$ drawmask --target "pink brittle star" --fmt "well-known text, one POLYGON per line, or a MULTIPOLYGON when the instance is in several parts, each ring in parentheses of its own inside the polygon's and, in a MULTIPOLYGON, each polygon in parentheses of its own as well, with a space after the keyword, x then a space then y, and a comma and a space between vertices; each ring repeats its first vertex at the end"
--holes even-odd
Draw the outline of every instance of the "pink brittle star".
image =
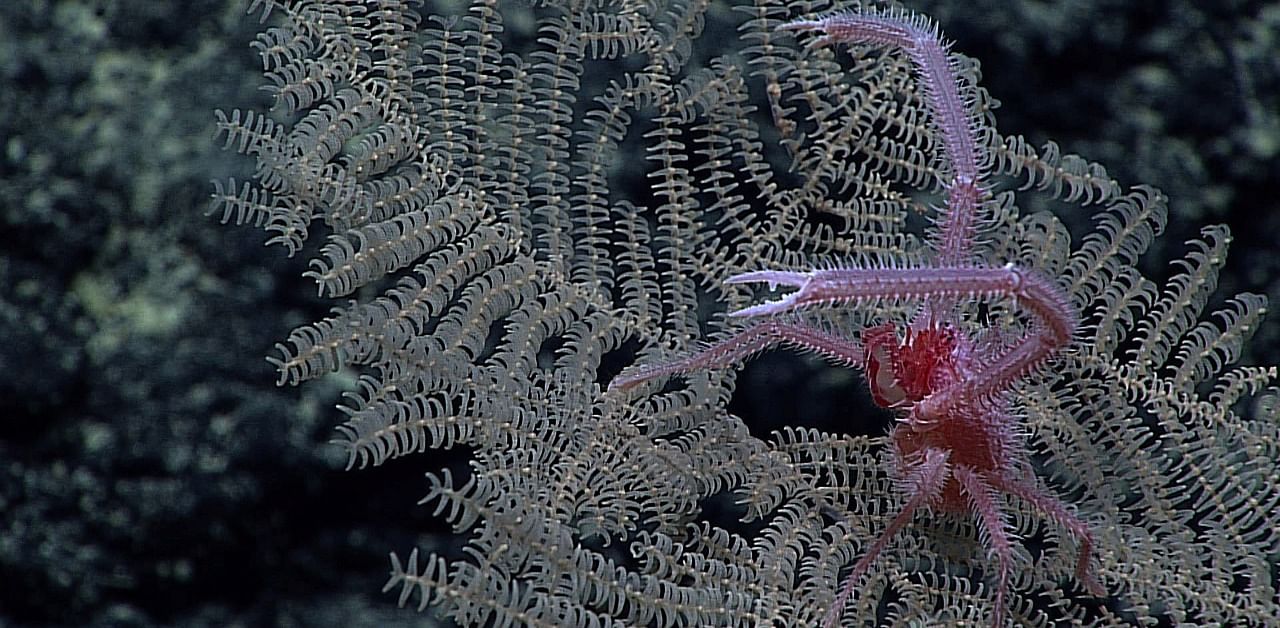
POLYGON ((836 14, 782 25, 781 30, 821 33, 816 46, 834 43, 871 44, 900 49, 910 57, 931 110, 931 122, 950 168, 943 182, 946 198, 928 238, 934 254, 929 264, 921 267, 849 267, 803 272, 764 270, 732 276, 727 284, 764 283, 796 288, 780 299, 732 312, 733 316, 758 319, 754 324, 693 354, 678 359, 629 369, 613 381, 610 389, 625 390, 655 378, 728 366, 776 344, 790 345, 863 370, 876 403, 900 416, 889 435, 891 468, 903 501, 902 509, 854 565, 822 623, 826 628, 838 624, 854 587, 893 538, 922 507, 933 512, 973 515, 997 570, 992 624, 1004 625, 1005 598, 1013 557, 1012 539, 999 494, 1021 498, 1074 535, 1080 544, 1075 577, 1094 596, 1105 593, 1089 567, 1094 539, 1089 526, 1058 499, 1041 490, 1030 474, 1009 399, 1013 385, 1038 373, 1072 340, 1078 317, 1061 287, 1037 272, 1011 264, 995 267, 978 260, 972 252, 978 211, 987 192, 981 181, 977 119, 960 93, 958 79, 936 28, 927 19, 897 11, 836 14), (886 301, 919 303, 918 310, 904 331, 888 323, 863 329, 856 341, 785 315, 813 306, 868 305, 886 301), (1006 299, 1026 321, 1026 331, 1011 343, 996 329, 973 337, 957 323, 960 302, 1006 299))

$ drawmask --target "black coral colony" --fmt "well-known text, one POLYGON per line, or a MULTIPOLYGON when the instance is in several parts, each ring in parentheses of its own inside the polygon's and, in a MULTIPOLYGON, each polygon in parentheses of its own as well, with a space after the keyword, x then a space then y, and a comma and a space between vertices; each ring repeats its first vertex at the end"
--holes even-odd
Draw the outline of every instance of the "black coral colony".
POLYGON ((729 9, 709 2, 472 2, 256 0, 252 8, 266 23, 255 43, 275 110, 218 112, 226 146, 256 159, 255 181, 217 183, 213 200, 224 221, 258 223, 292 254, 323 238, 309 275, 324 296, 347 299, 326 318, 294 330, 273 359, 283 383, 296 384, 343 368, 360 374, 337 438, 356 467, 452 446, 472 451, 469 470, 428 474, 424 502, 466 539, 462 558, 393 553, 387 590, 465 625, 849 625, 1266 624, 1277 617, 1280 429, 1273 367, 1233 366, 1266 311, 1265 298, 1244 293, 1207 312, 1231 235, 1208 226, 1163 285, 1134 268, 1166 224, 1166 198, 1148 186, 1122 187, 1099 164, 1000 134, 973 62, 950 49, 932 21, 880 3, 758 2, 729 9), (726 409, 743 361, 773 347, 810 352, 852 371, 881 408, 849 409, 849 423, 894 422, 884 437, 865 437, 795 428, 760 435, 726 409), (1047 199, 1095 222, 1075 243, 1057 215, 1020 209, 1047 199))

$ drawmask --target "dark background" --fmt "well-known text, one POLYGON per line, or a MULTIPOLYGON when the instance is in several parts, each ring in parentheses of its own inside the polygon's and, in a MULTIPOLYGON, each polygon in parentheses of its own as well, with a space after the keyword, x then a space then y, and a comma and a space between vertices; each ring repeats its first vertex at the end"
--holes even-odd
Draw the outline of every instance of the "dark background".
MULTIPOLYGON (((295 326, 322 316, 328 307, 301 276, 305 261, 262 246, 260 231, 220 226, 205 214, 211 179, 245 176, 247 163, 221 151, 213 138, 213 108, 263 107, 255 56, 246 46, 258 25, 244 16, 242 0, 19 0, 0 3, 0 626, 309 625, 369 626, 430 621, 377 594, 387 572, 387 552, 434 547, 440 527, 415 504, 424 489, 420 472, 442 466, 441 454, 416 455, 375 470, 344 472, 345 457, 329 441, 340 386, 331 378, 296 389, 274 387, 275 373, 262 358, 295 326)), ((1280 301, 1280 43, 1280 3, 1179 1, 937 1, 909 3, 938 19, 959 50, 982 60, 985 85, 1002 103, 999 128, 1102 161, 1122 184, 1156 184, 1172 198, 1170 228, 1148 261, 1153 274, 1206 222, 1229 222, 1237 238, 1219 292, 1260 291, 1280 301)), ((760 432, 787 424, 839 425, 843 408, 862 393, 851 376, 781 352, 755 362, 741 378, 733 408, 760 432)), ((1275 362, 1279 326, 1269 321, 1254 340, 1247 363, 1275 362)))

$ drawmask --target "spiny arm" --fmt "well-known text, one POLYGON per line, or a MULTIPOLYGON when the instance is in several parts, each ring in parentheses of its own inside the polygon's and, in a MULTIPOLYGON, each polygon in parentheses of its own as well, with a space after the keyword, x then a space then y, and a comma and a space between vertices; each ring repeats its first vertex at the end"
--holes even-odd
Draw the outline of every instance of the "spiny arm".
POLYGON ((722 340, 710 344, 696 352, 673 360, 645 365, 626 370, 610 383, 609 390, 627 390, 653 379, 703 370, 725 367, 779 344, 810 350, 838 364, 861 367, 863 362, 863 351, 858 343, 823 329, 796 321, 764 320, 748 327, 722 340))
POLYGON ((841 12, 810 20, 800 20, 780 25, 779 30, 822 33, 815 45, 835 43, 870 44, 899 48, 907 54, 916 68, 918 79, 931 110, 933 125, 942 139, 946 162, 951 166, 950 179, 942 182, 947 191, 947 202, 940 215, 934 245, 940 265, 960 264, 969 260, 976 230, 975 221, 979 204, 986 192, 981 188, 979 166, 981 162, 978 123, 971 110, 971 104, 962 96, 955 66, 948 56, 948 45, 943 41, 936 25, 925 17, 898 10, 877 11, 867 10, 862 12, 841 12))

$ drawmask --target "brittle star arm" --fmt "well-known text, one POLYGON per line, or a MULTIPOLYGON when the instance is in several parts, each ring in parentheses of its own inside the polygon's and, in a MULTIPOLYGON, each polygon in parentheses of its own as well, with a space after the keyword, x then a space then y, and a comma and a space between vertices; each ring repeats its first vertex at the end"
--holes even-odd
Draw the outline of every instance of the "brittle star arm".
POLYGON ((975 233, 975 221, 980 200, 986 194, 980 183, 981 146, 978 140, 979 124, 961 90, 954 63, 948 56, 948 46, 941 38, 937 26, 925 17, 895 10, 880 11, 868 9, 861 12, 839 12, 811 20, 798 20, 780 25, 778 30, 821 33, 812 46, 824 46, 835 42, 895 47, 904 51, 913 63, 932 114, 931 123, 940 137, 945 161, 951 166, 942 183, 948 195, 945 207, 941 208, 933 244, 941 265, 959 264, 969 258, 975 233))
POLYGON ((993 610, 992 626, 1004 626, 1005 594, 1008 588, 1008 580, 1012 565, 1013 550, 1007 522, 996 500, 993 488, 982 475, 965 466, 957 465, 952 474, 969 498, 970 507, 977 516, 977 521, 986 539, 986 544, 997 563, 997 573, 996 598, 993 610))
POLYGON ((884 300, 918 300, 930 298, 1006 298, 1035 319, 1029 332, 1019 343, 978 368, 965 379, 933 393, 915 405, 908 418, 918 429, 927 429, 966 400, 994 396, 1006 390, 1013 382, 1038 368, 1056 351, 1069 343, 1076 328, 1076 316, 1064 293, 1048 279, 1037 273, 1009 264, 1000 268, 958 266, 931 268, 854 268, 817 270, 812 272, 756 271, 730 277, 726 283, 761 283, 798 287, 782 298, 733 312, 734 316, 776 315, 813 305, 854 302, 869 303, 884 300))
POLYGON ((1103 597, 1107 592, 1090 569, 1090 560, 1094 543, 1094 537, 1088 525, 1070 510, 1060 501, 1045 493, 1032 484, 1002 475, 995 475, 990 478, 992 484, 996 489, 1009 494, 1016 495, 1056 521, 1077 538, 1079 546, 1075 577, 1092 595, 1103 597))
POLYGON ((779 344, 789 345, 814 352, 841 365, 861 367, 864 361, 862 347, 858 343, 825 330, 797 321, 764 320, 749 326, 724 339, 710 344, 698 351, 677 359, 632 368, 622 373, 610 383, 609 390, 627 390, 640 384, 657 378, 703 370, 725 367, 779 344))
POLYGON ((927 449, 923 460, 908 476, 905 483, 909 488, 909 497, 901 510, 866 551, 846 577, 839 593, 824 617, 823 628, 832 628, 837 625, 854 587, 900 530, 910 522, 915 512, 940 493, 949 477, 948 452, 937 449, 927 449))

